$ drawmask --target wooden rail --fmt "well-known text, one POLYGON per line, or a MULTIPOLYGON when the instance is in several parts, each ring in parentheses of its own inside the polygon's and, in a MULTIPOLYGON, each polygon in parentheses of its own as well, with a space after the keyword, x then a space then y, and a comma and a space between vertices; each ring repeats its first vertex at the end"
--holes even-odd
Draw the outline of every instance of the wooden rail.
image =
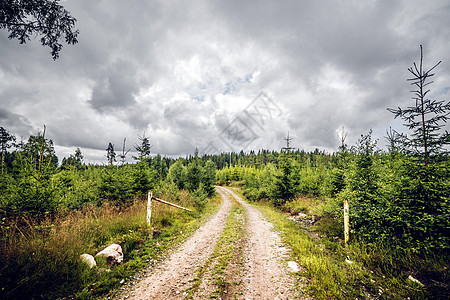
POLYGON ((155 197, 154 198, 151 190, 150 192, 149 190, 148 195, 147 215, 146 220, 148 225, 150 226, 151 222, 151 212, 152 208, 151 201, 154 200, 164 204, 168 205, 181 209, 191 212, 192 212, 191 210, 180 206, 166 201, 155 197))
POLYGON ((162 203, 175 207, 181 209, 186 210, 192 212, 191 210, 177 205, 166 201, 155 197, 152 197, 152 200, 155 200, 162 203))

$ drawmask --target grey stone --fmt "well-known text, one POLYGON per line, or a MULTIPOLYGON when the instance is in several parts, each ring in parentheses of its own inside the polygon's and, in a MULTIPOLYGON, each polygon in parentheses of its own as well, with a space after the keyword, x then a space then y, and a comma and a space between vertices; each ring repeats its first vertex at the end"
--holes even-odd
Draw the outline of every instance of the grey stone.
POLYGON ((106 260, 109 265, 120 264, 123 260, 123 252, 121 246, 117 244, 111 244, 111 245, 107 247, 95 255, 98 256, 102 256, 106 257, 106 260))

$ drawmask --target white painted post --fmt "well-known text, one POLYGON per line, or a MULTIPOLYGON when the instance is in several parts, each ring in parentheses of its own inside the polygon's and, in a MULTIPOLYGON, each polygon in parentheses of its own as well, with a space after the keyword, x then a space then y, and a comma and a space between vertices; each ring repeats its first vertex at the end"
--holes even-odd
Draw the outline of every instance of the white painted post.
POLYGON ((152 195, 152 191, 150 191, 148 192, 148 196, 147 213, 147 218, 146 218, 148 226, 151 226, 151 212, 152 206, 151 208, 152 195))
POLYGON ((349 207, 348 200, 344 200, 344 237, 345 243, 346 245, 349 239, 349 207))

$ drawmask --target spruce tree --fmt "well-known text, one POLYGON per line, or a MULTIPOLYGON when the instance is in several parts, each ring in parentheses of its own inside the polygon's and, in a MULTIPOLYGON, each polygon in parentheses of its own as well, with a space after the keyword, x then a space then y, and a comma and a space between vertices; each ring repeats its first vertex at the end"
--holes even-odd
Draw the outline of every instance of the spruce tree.
POLYGON ((138 135, 138 139, 141 141, 140 145, 135 144, 135 149, 138 153, 138 156, 133 158, 142 162, 143 161, 149 158, 150 156, 152 145, 150 144, 150 140, 145 135, 145 131, 142 136, 142 137, 138 135))
POLYGON ((43 133, 39 133, 35 136, 30 136, 27 142, 22 142, 16 146, 18 149, 15 161, 14 182, 12 182, 8 188, 7 195, 9 204, 13 211, 18 212, 34 212, 39 213, 48 212, 52 212, 56 209, 58 204, 55 195, 55 188, 52 181, 52 177, 56 171, 58 163, 58 159, 55 153, 52 141, 45 138, 45 125, 43 133))
POLYGON ((4 159, 6 151, 13 145, 10 143, 15 141, 15 136, 14 136, 9 133, 2 127, 0 127, 0 138, 1 158, 1 172, 3 175, 4 169, 4 159))
POLYGON ((175 184, 177 185, 178 189, 182 189, 185 187, 185 183, 187 175, 187 171, 183 164, 181 160, 177 160, 169 169, 168 176, 169 181, 171 181, 175 184))
POLYGON ((102 183, 100 187, 100 194, 104 199, 112 201, 117 201, 120 197, 120 193, 118 187, 118 181, 115 175, 115 168, 113 168, 113 165, 116 160, 116 155, 113 144, 109 142, 106 152, 107 152, 106 157, 108 162, 108 166, 106 170, 102 174, 102 183))
POLYGON ((116 154, 114 149, 114 145, 111 143, 109 143, 107 149, 106 148, 107 153, 106 156, 109 164, 111 167, 116 160, 116 154))
POLYGON ((197 150, 192 161, 188 164, 187 169, 187 178, 186 183, 185 185, 188 190, 192 192, 199 188, 200 184, 202 183, 203 177, 203 173, 204 171, 199 158, 198 155, 197 150))
POLYGON ((404 109, 400 108, 388 110, 405 121, 405 126, 410 130, 410 135, 402 134, 390 135, 396 139, 392 143, 399 144, 406 156, 397 169, 398 179, 390 213, 391 225, 395 230, 403 245, 416 249, 427 250, 431 248, 449 248, 450 209, 449 204, 450 191, 449 187, 448 148, 450 144, 450 135, 444 128, 450 113, 450 101, 438 100, 432 100, 428 98, 430 90, 429 85, 434 82, 429 79, 434 76, 433 71, 441 62, 426 70, 423 65, 423 53, 422 46, 420 46, 420 64, 413 63, 413 67, 408 69, 413 76, 407 80, 416 88, 412 91, 414 104, 404 109))
POLYGON ((205 164, 204 169, 203 182, 204 188, 208 196, 212 196, 215 194, 216 174, 216 166, 212 160, 208 160, 205 164))
POLYGON ((146 137, 144 132, 142 136, 138 136, 141 143, 134 146, 139 156, 133 158, 139 162, 134 166, 133 177, 133 192, 139 195, 144 196, 147 192, 153 188, 155 179, 155 174, 154 170, 150 168, 150 162, 151 147, 150 140, 146 137))
POLYGON ((276 205, 283 205, 287 201, 293 199, 296 195, 298 188, 297 188, 299 179, 296 175, 293 159, 290 151, 282 151, 278 158, 278 162, 277 167, 278 171, 275 176, 274 189, 272 192, 272 198, 276 205))
POLYGON ((408 153, 423 160, 426 167, 428 165, 430 158, 449 153, 445 146, 450 145, 450 136, 447 130, 442 130, 450 115, 450 101, 446 102, 443 100, 432 100, 427 97, 430 91, 428 87, 434 82, 429 79, 434 76, 433 70, 442 62, 440 61, 428 70, 424 70, 423 63, 423 51, 421 44, 420 49, 420 62, 418 66, 414 61, 412 68, 411 66, 408 70, 413 76, 407 80, 416 88, 412 91, 413 95, 414 105, 403 109, 399 107, 396 109, 387 108, 390 112, 394 113, 396 119, 398 117, 407 122, 404 124, 411 132, 410 136, 404 135, 397 135, 403 145, 403 149, 408 153))

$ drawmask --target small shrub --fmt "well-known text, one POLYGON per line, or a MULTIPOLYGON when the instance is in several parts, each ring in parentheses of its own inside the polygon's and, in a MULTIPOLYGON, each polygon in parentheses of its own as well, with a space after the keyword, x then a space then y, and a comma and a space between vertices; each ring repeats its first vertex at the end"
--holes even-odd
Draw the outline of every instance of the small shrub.
POLYGON ((203 184, 199 184, 201 185, 192 193, 193 200, 198 210, 201 212, 203 211, 208 201, 208 196, 204 188, 203 189, 203 184))

